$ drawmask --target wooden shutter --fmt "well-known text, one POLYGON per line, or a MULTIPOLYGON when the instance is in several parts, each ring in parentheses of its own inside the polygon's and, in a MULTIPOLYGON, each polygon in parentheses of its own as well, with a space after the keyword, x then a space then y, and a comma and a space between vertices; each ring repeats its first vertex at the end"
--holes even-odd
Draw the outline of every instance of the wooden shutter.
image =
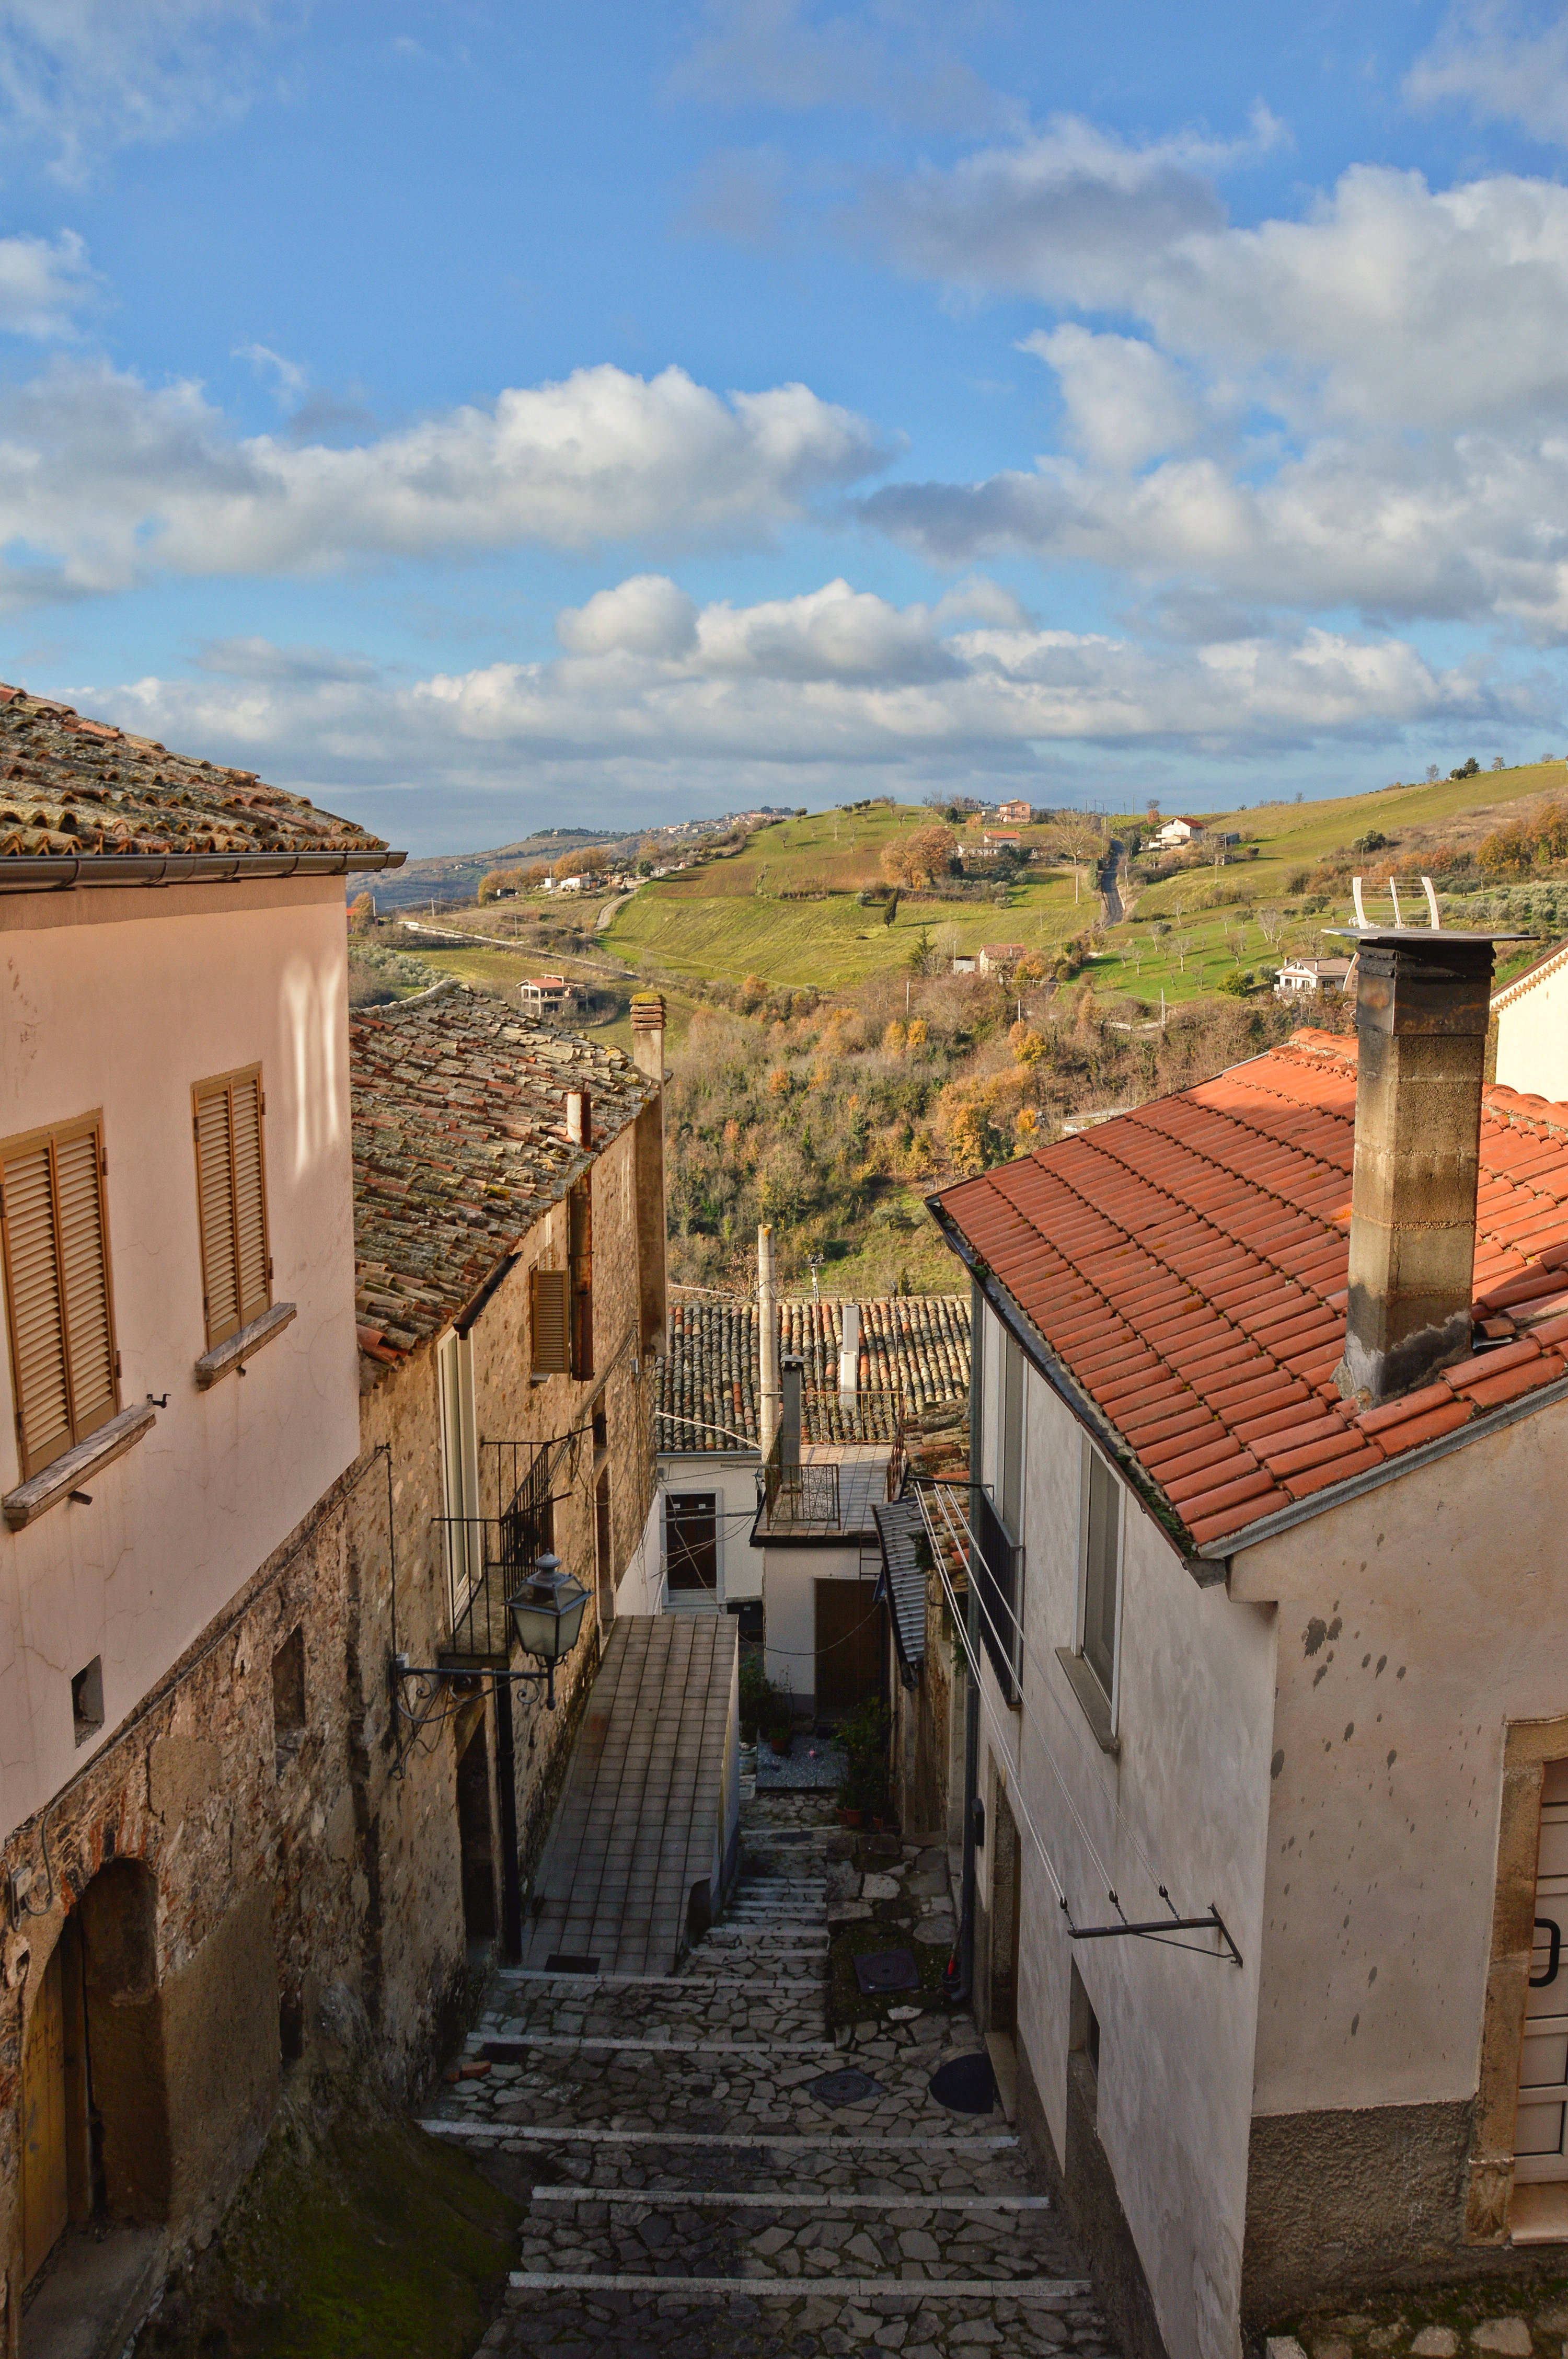
POLYGON ((193 1093, 199 1208, 207 1344, 210 1350, 227 1339, 269 1307, 271 1269, 268 1247, 263 1145, 264 1103, 259 1068, 199 1084, 193 1093))
POLYGON ((110 1286, 100 1123, 96 1115, 50 1132, 32 1136, 0 1147, 0 1197, 14 1391, 23 1480, 108 1421, 119 1406, 110 1286))
POLYGON ((531 1307, 532 1371, 536 1376, 568 1373, 568 1283, 567 1271, 537 1267, 531 1270, 531 1307))

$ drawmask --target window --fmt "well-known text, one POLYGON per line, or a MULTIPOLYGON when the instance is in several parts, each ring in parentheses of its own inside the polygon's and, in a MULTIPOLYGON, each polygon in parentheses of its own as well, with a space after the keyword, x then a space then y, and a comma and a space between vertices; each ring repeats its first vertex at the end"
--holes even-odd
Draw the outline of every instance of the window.
POLYGON ((96 1658, 71 1679, 70 1687, 75 1743, 79 1746, 100 1732, 104 1723, 102 1665, 101 1658, 96 1658))
POLYGON ((264 1094, 259 1066, 197 1084, 192 1093, 204 1309, 208 1351, 228 1339, 270 1307, 272 1269, 268 1242, 263 1148, 264 1094))
POLYGON ((1079 1650, 1109 1704, 1115 1705, 1117 1651, 1120 1582, 1121 1492, 1118 1477, 1098 1451, 1086 1442, 1083 1508, 1083 1557, 1079 1650))
POLYGON ((568 1199, 571 1330, 571 1373, 579 1379, 592 1378, 593 1370, 592 1263, 592 1211, 590 1180, 587 1178, 572 1186, 568 1199))
POLYGON ((532 1375, 537 1379, 568 1372, 568 1272, 559 1269, 535 1267, 530 1274, 532 1375))
POLYGON ((27 1479, 115 1416, 118 1408, 118 1359, 114 1337, 101 1117, 94 1114, 56 1129, 28 1135, 0 1147, 0 1212, 10 1334, 10 1353, 22 1478, 27 1479))
POLYGON ((665 1515, 666 1578, 671 1591, 716 1594, 718 1581, 718 1501, 716 1494, 671 1494, 666 1495, 665 1515))

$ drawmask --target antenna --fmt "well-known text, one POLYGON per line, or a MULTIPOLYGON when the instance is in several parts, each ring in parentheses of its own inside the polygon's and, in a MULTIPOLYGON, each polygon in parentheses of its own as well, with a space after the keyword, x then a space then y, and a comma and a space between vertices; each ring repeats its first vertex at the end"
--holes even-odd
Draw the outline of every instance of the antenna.
POLYGON ((1352 878, 1353 903, 1357 928, 1366 931, 1368 926, 1362 897, 1362 880, 1358 875, 1352 878))
POLYGON ((1429 909, 1431 929, 1436 930, 1441 929, 1441 919, 1433 880, 1429 875, 1423 875, 1421 879, 1429 909))
POLYGON ((1400 905, 1397 888, 1394 879, 1390 876, 1389 884, 1394 912, 1396 929, 1403 929, 1404 922, 1400 905))

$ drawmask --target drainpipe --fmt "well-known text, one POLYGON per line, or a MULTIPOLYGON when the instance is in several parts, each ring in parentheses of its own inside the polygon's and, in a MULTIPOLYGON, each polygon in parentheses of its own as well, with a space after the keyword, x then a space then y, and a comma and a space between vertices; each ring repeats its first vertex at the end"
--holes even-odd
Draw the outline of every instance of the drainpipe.
MULTIPOLYGON (((979 1815, 979 1669, 980 1638, 979 1587, 971 1563, 967 1582, 966 1618, 965 1775, 960 1917, 957 1953, 944 1978, 945 2003, 957 2007, 969 2003, 973 1990, 977 1874, 976 1856, 979 1815)), ((983 1424, 983 1346, 985 1303, 979 1282, 971 1278, 971 1382, 969 1404, 969 1475, 971 1494, 980 1478, 983 1424)))
POLYGON ((779 1344, 773 1227, 763 1224, 758 1229, 758 1306, 761 1394, 759 1407, 761 1457, 766 1462, 778 1428, 780 1399, 779 1344))
POLYGON ((520 1964, 522 1957, 522 1897, 516 1807, 516 1778, 512 1686, 510 1679, 501 1678, 492 1682, 495 1708, 498 1796, 501 1823, 502 1869, 502 1899, 501 1951, 503 1964, 520 1964))

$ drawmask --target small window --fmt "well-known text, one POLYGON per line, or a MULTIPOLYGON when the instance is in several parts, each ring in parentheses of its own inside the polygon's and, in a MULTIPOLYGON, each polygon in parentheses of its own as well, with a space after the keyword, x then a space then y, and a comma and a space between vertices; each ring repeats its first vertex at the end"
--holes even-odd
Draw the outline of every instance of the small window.
POLYGON ((671 1494, 665 1499, 665 1558, 668 1586, 674 1592, 716 1593, 718 1582, 718 1501, 716 1494, 671 1494))
POLYGON ((306 1726, 305 1657, 302 1627, 297 1627, 273 1655, 272 1674, 276 1773, 280 1777, 300 1751, 306 1726))
POLYGON ((1116 1474, 1096 1449, 1086 1443, 1083 1512, 1083 1570, 1079 1650, 1110 1705, 1115 1703, 1121 1537, 1121 1488, 1116 1474))
POLYGON ((74 1734, 78 1747, 103 1729, 104 1717, 101 1658, 94 1658, 92 1662, 75 1675, 70 1681, 74 1734))
POLYGON ((568 1273, 564 1270, 536 1267, 530 1272, 531 1342, 531 1367, 535 1378, 568 1373, 568 1273))
POLYGON ((114 1344, 101 1120, 96 1114, 55 1129, 36 1133, 0 1147, 0 1208, 15 1404, 22 1478, 28 1478, 107 1422, 119 1409, 117 1352, 114 1344))
POLYGON ((263 1147, 264 1096, 259 1066, 197 1084, 192 1093, 204 1312, 208 1350, 227 1340, 270 1307, 272 1267, 269 1250, 263 1147))
POLYGON ((568 1200, 571 1331, 571 1372, 579 1380, 591 1378, 593 1372, 592 1243, 592 1205, 590 1179, 585 1179, 572 1186, 568 1200))

